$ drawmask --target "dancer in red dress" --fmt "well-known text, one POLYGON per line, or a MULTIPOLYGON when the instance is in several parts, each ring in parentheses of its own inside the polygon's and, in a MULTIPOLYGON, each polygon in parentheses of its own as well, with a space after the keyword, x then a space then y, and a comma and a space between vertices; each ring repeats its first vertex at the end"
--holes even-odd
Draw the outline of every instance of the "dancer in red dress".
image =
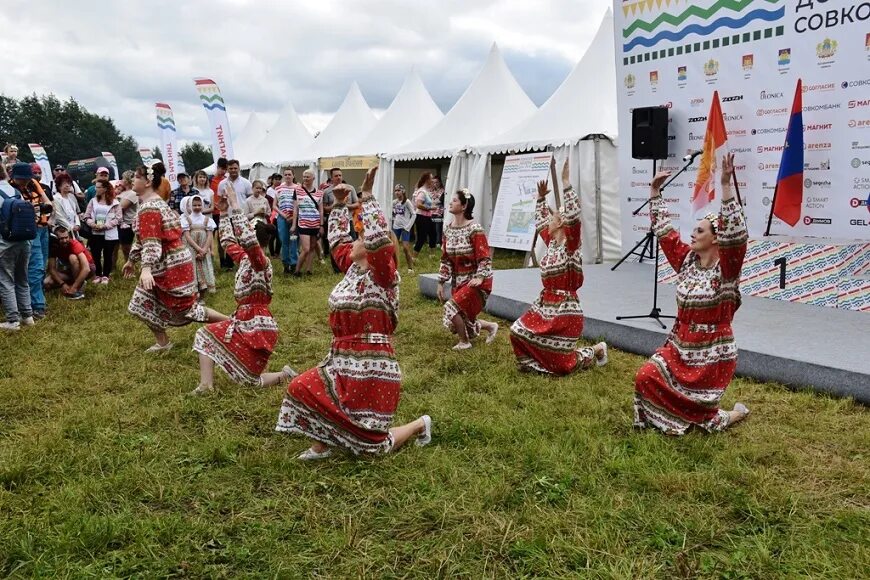
MULTIPOLYGON (((431 419, 425 415, 408 424, 391 428, 400 395, 401 374, 392 344, 392 336, 398 321, 400 279, 396 269, 393 246, 389 238, 389 226, 371 192, 376 168, 368 172, 361 193, 362 208, 354 221, 360 237, 352 244, 351 261, 344 278, 333 290, 329 298, 329 323, 334 335, 330 351, 322 363, 292 379, 283 401, 276 426, 277 431, 304 435, 313 441, 312 446, 298 457, 303 460, 320 459, 330 455, 333 447, 340 447, 356 454, 380 454, 394 451, 415 435, 419 446, 431 441, 431 419)), ((263 385, 272 384, 277 373, 263 376, 263 385)))
POLYGON ((182 230, 179 216, 156 193, 166 171, 162 162, 156 162, 149 167, 141 166, 136 170, 133 186, 139 200, 137 214, 133 226, 137 239, 123 268, 124 277, 131 278, 134 272, 134 263, 141 262, 142 266, 139 281, 128 307, 129 312, 143 321, 154 333, 157 342, 145 352, 159 352, 169 350, 173 345, 169 340, 165 330, 170 326, 183 326, 193 321, 210 322, 225 320, 225 316, 205 307, 199 302, 194 271, 194 257, 182 239, 182 230))
MULTIPOLYGON (((278 338, 278 327, 269 308, 272 297, 272 266, 265 254, 253 228, 240 205, 232 185, 228 184, 220 203, 220 210, 224 217, 220 225, 220 242, 225 252, 238 266, 235 276, 234 297, 238 305, 232 317, 225 321, 213 323, 199 329, 195 336, 193 349, 199 353, 200 369, 200 383, 192 394, 204 394, 214 390, 214 364, 219 365, 235 383, 250 386, 260 386, 261 376, 273 351, 278 338)), ((281 378, 288 379, 290 373, 284 372, 281 378)))
POLYGON ((444 231, 442 243, 442 255, 436 296, 444 305, 443 325, 459 337, 459 342, 454 346, 453 350, 464 350, 472 347, 470 340, 477 337, 482 329, 488 331, 487 345, 495 339, 499 326, 495 323, 477 319, 492 289, 492 263, 487 237, 481 225, 472 220, 475 199, 465 188, 452 195, 448 209, 453 218, 452 223, 444 231), (444 283, 451 281, 451 299, 445 302, 444 283))
POLYGON ((735 371, 737 354, 731 323, 740 303, 739 281, 748 238, 743 211, 732 192, 733 154, 723 158, 721 176, 722 198, 720 214, 710 214, 698 222, 691 236, 691 246, 682 241, 671 223, 659 189, 670 173, 660 171, 651 184, 651 219, 662 250, 678 276, 676 289, 677 317, 667 342, 638 371, 635 381, 635 425, 639 427, 655 427, 669 435, 683 435, 693 424, 709 431, 721 431, 745 418, 750 411, 740 402, 730 412, 719 408, 719 402, 735 371))
POLYGON ((603 341, 591 347, 576 347, 582 333, 584 322, 583 312, 576 293, 583 283, 581 248, 581 211, 579 199, 570 183, 569 165, 566 159, 562 173, 562 183, 567 185, 563 192, 563 207, 558 211, 552 213, 546 202, 548 192, 546 180, 539 182, 536 210, 536 227, 538 234, 547 246, 546 253, 540 262, 541 279, 544 287, 536 301, 525 314, 511 325, 511 342, 520 370, 552 374, 563 376, 594 365, 603 366, 607 361, 607 345, 603 341))

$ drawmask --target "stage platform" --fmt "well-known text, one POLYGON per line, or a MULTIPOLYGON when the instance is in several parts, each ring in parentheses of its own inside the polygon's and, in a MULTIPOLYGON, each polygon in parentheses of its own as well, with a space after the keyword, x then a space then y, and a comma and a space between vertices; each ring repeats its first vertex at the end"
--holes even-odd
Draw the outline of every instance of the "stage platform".
MULTIPOLYGON (((739 349, 737 373, 757 380, 777 382, 795 388, 805 387, 870 404, 870 313, 860 312, 743 295, 743 303, 736 315, 733 327, 739 349)), ((652 319, 616 321, 616 315, 648 314, 652 304, 653 265, 626 262, 613 272, 610 264, 584 266, 585 281, 580 296, 586 319, 583 337, 591 339, 602 338, 618 349, 648 356, 664 343, 672 320, 665 320, 668 330, 664 330, 652 319)), ((542 288, 538 269, 495 271, 494 290, 487 303, 486 312, 511 322, 523 314, 542 288)), ((663 314, 675 314, 674 285, 658 284, 659 304, 663 314)), ((420 275, 419 280, 420 291, 428 297, 436 298, 437 275, 420 275)))

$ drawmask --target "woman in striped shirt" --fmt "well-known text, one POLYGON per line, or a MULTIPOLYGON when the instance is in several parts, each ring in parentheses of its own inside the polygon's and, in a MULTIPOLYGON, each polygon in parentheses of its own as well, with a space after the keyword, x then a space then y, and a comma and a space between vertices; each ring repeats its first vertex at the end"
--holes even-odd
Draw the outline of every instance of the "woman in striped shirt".
POLYGON ((318 237, 323 234, 323 223, 322 190, 318 190, 314 184, 314 172, 308 168, 303 174, 303 181, 301 190, 297 190, 294 196, 295 206, 294 225, 290 232, 299 235, 301 249, 297 264, 295 275, 300 277, 303 271, 311 275, 311 264, 315 256, 318 237))

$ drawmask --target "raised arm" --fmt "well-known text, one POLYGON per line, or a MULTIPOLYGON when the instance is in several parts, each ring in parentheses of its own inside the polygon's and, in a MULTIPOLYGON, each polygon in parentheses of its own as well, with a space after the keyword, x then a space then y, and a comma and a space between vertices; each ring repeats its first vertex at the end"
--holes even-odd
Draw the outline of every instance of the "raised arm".
POLYGON ((690 251, 690 246, 681 240, 677 231, 673 227, 665 204, 660 192, 661 185, 670 176, 670 172, 660 172, 654 177, 651 187, 650 216, 653 229, 658 239, 661 248, 669 262, 675 271, 680 271, 687 255, 690 251))
POLYGON ((537 187, 538 194, 535 211, 536 229, 537 233, 546 246, 550 241, 549 224, 551 216, 549 207, 545 198, 549 192, 546 179, 538 182, 537 187))
POLYGON ((719 248, 720 266, 724 280, 734 280, 739 279, 747 248, 748 238, 745 216, 742 207, 734 197, 731 182, 734 169, 733 163, 734 155, 730 153, 723 158, 721 175, 722 199, 717 237, 719 248))
POLYGON ((240 263, 246 255, 255 271, 263 271, 268 265, 268 261, 256 238, 255 230, 241 209, 236 193, 231 184, 228 182, 225 192, 228 205, 229 219, 222 220, 220 226, 220 242, 225 251, 236 263, 240 263))
POLYGON ((389 237, 389 225, 382 211, 372 193, 372 188, 377 167, 368 170, 362 189, 360 198, 361 204, 360 211, 363 228, 361 236, 365 245, 371 278, 378 285, 384 288, 392 288, 398 284, 399 280, 397 273, 395 254, 395 249, 389 237))

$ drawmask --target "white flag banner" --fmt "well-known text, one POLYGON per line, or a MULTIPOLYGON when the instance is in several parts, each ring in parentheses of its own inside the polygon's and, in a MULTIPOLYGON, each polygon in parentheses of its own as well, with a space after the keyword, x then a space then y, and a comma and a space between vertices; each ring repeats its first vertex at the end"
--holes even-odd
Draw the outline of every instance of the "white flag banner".
POLYGON ((172 188, 175 189, 178 187, 177 174, 179 172, 176 128, 173 113, 170 106, 164 103, 156 103, 156 109, 157 125, 160 130, 161 143, 163 154, 163 161, 167 171, 166 177, 169 181, 172 188))
POLYGON ((35 162, 39 165, 42 171, 42 177, 41 182, 48 185, 52 182, 52 169, 46 153, 44 149, 40 144, 30 143, 28 146, 35 162))
POLYGON ((103 151, 101 154, 109 163, 114 175, 113 179, 118 181, 119 177, 119 171, 118 167, 117 162, 113 154, 110 152, 103 151))
POLYGON ((153 159, 153 153, 151 149, 147 147, 139 147, 138 151, 143 163, 147 167, 152 163, 153 159))
POLYGON ((234 157, 230 127, 225 104, 217 85, 213 80, 204 78, 195 78, 194 81, 201 103, 207 114, 212 137, 212 148, 213 158, 215 162, 220 158, 232 159, 234 157))

